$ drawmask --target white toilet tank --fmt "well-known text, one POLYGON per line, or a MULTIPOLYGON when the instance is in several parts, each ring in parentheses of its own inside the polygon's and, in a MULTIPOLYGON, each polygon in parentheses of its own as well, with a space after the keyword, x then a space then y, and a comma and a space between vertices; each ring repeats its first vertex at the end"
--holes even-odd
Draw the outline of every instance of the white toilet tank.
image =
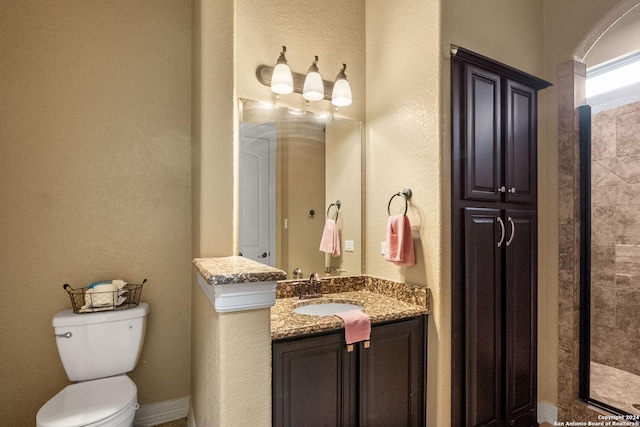
POLYGON ((53 323, 58 351, 67 375, 71 381, 83 381, 107 377, 127 373, 134 369, 139 359, 145 335, 146 317, 149 311, 149 305, 145 302, 141 302, 137 307, 121 310, 94 313, 76 314, 71 310, 65 310, 56 314, 53 319, 53 323))

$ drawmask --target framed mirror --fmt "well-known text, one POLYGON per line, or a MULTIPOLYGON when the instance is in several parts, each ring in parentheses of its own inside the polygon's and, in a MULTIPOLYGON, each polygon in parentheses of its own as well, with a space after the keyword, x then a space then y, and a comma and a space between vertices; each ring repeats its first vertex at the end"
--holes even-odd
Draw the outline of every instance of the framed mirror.
POLYGON ((361 273, 363 251, 361 174, 362 168, 362 131, 360 122, 241 98, 239 104, 240 137, 239 142, 239 255, 285 270, 290 279, 298 269, 306 279, 313 271, 323 275, 356 275, 361 273), (328 219, 333 221, 338 230, 339 255, 320 251, 320 244, 328 219))

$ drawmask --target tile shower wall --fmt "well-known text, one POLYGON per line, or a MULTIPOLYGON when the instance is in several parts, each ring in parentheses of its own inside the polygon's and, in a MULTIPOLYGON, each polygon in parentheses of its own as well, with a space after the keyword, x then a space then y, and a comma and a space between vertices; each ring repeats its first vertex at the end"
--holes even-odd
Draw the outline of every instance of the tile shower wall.
POLYGON ((640 307, 640 102, 619 107, 594 114, 592 118, 592 304, 591 353, 593 361, 640 375, 640 359, 636 353, 640 345, 640 318, 637 314, 640 307))

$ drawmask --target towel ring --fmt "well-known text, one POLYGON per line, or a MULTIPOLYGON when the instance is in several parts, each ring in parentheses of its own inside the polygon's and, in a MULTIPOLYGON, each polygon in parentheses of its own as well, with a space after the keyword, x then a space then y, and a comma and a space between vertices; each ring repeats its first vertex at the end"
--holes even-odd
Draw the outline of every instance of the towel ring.
POLYGON ((388 215, 391 216, 390 207, 392 201, 395 197, 399 196, 403 198, 405 203, 405 208, 404 215, 406 215, 408 208, 408 200, 410 200, 412 196, 412 190, 407 188, 399 192, 392 195, 388 203, 388 215))
POLYGON ((329 213, 332 206, 335 206, 336 208, 336 213, 335 220, 337 221, 339 215, 339 211, 341 206, 341 202, 342 201, 338 200, 334 203, 330 204, 327 210, 327 217, 329 217, 329 213))

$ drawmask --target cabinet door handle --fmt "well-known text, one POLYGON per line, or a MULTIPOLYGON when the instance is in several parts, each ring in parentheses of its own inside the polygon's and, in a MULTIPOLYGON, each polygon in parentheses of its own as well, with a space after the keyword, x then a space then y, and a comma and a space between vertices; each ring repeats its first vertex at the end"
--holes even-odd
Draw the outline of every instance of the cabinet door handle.
POLYGON ((516 192, 516 191, 515 187, 513 187, 509 189, 508 192, 511 193, 515 194, 516 192))
POLYGON ((502 217, 497 217, 497 219, 500 225, 501 229, 501 235, 500 239, 497 244, 498 247, 501 247, 505 237, 505 227, 504 223, 501 218, 502 217))
POLYGON ((506 187, 504 186, 500 186, 502 187, 497 188, 497 191, 502 193, 506 192, 506 187))
POLYGON ((511 234, 506 244, 506 246, 509 246, 513 240, 515 233, 515 224, 511 217, 508 217, 508 221, 510 222, 511 226, 511 234))

